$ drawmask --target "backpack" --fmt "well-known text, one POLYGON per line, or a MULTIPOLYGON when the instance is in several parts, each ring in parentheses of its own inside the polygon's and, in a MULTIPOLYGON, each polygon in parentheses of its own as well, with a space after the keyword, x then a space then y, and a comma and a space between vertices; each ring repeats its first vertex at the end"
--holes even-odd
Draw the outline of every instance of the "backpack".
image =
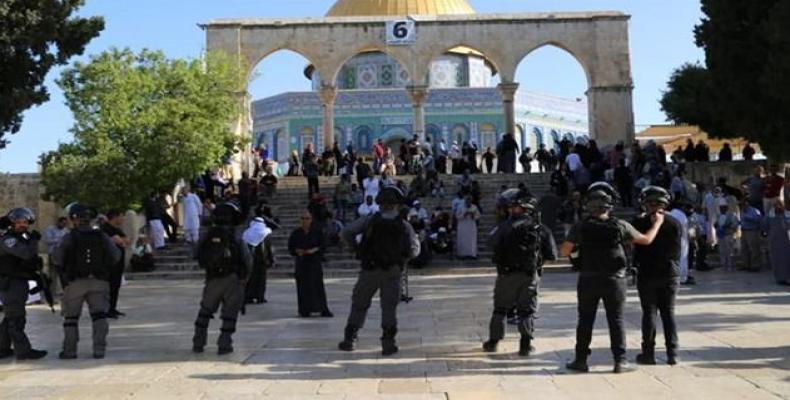
POLYGON ((507 274, 513 272, 532 272, 537 270, 543 265, 541 225, 537 224, 530 216, 513 221, 508 221, 502 224, 503 231, 494 248, 494 261, 500 274, 507 274))
POLYGON ((408 234, 404 226, 404 222, 401 218, 387 219, 382 217, 380 213, 376 213, 367 224, 363 233, 359 255, 362 262, 362 268, 366 270, 379 269, 387 269, 394 265, 400 266, 407 261, 410 247, 408 234))
POLYGON ((580 224, 580 233, 579 247, 581 260, 580 262, 582 275, 610 276, 624 277, 627 262, 627 258, 622 228, 617 218, 609 218, 604 220, 590 217, 580 224))
POLYGON ((72 240, 72 245, 66 257, 65 264, 65 269, 66 275, 69 280, 73 280, 81 278, 86 278, 92 275, 95 279, 106 280, 109 278, 109 272, 112 262, 107 247, 106 235, 98 229, 87 231, 74 230, 71 234, 72 240))
POLYGON ((198 251, 198 262, 201 268, 205 270, 207 279, 220 278, 239 272, 242 262, 242 258, 238 243, 235 239, 232 229, 221 227, 212 227, 209 231, 205 239, 201 242, 201 246, 198 251))

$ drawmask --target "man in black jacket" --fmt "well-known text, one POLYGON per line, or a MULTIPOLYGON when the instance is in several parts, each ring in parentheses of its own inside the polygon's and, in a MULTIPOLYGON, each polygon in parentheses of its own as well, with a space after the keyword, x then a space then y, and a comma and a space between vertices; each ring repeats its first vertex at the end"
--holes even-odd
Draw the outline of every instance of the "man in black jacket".
MULTIPOLYGON (((638 290, 643 313, 642 320, 642 353, 637 356, 636 360, 638 364, 653 365, 657 362, 654 355, 656 332, 656 314, 660 313, 664 332, 667 352, 667 363, 674 366, 677 362, 678 339, 674 313, 676 295, 678 290, 680 266, 682 229, 681 224, 669 214, 658 233, 654 242, 647 246, 639 245, 635 246, 634 264, 638 272, 638 290)), ((671 194, 661 187, 649 186, 640 193, 640 202, 648 213, 638 216, 634 222, 634 227, 641 232, 647 232, 653 224, 650 215, 665 211, 671 202, 671 194)))
POLYGON ((0 296, 4 309, 4 317, 0 326, 0 359, 15 355, 17 360, 36 359, 43 358, 48 352, 33 349, 25 332, 26 320, 26 304, 29 292, 28 281, 41 265, 37 252, 38 242, 42 236, 36 231, 28 232, 29 226, 35 222, 35 217, 31 210, 24 208, 18 208, 10 211, 4 218, 9 230, 0 237, 0 296))

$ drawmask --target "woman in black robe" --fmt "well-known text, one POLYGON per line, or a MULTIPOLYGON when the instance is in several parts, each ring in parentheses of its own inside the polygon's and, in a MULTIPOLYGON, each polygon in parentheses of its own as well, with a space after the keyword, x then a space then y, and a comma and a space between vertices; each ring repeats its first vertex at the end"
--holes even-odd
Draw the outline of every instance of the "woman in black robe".
POLYGON ((321 313, 321 317, 334 317, 328 308, 323 276, 322 264, 325 246, 323 232, 314 227, 311 213, 305 209, 301 216, 301 227, 293 231, 289 239, 288 245, 289 253, 295 257, 295 274, 297 289, 299 315, 304 318, 308 317, 313 313, 321 313))

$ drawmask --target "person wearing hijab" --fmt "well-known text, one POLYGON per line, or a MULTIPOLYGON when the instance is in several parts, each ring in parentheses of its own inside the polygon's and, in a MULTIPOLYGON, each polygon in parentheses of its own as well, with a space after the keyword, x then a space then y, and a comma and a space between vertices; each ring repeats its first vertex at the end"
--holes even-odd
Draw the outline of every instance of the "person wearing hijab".
POLYGON ((306 319, 313 313, 321 313, 321 317, 334 317, 328 307, 323 275, 322 261, 325 249, 325 241, 321 230, 313 224, 313 215, 306 209, 301 216, 301 226, 293 231, 288 242, 289 253, 295 257, 295 274, 297 290, 299 316, 306 319))
POLYGON ((242 239, 250 251, 253 257, 253 265, 249 279, 246 284, 245 299, 245 304, 260 304, 268 302, 265 297, 267 280, 267 271, 274 263, 270 235, 272 231, 266 224, 264 219, 260 216, 253 219, 250 223, 249 227, 243 232, 242 239))

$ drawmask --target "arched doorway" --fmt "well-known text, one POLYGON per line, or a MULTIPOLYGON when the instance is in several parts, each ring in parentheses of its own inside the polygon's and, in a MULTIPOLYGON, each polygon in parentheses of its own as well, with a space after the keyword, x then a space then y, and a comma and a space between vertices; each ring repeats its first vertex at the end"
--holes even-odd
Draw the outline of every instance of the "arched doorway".
POLYGON ((356 139, 356 147, 357 151, 366 154, 372 152, 372 145, 371 141, 372 137, 372 130, 367 126, 362 126, 356 127, 354 136, 356 139))

